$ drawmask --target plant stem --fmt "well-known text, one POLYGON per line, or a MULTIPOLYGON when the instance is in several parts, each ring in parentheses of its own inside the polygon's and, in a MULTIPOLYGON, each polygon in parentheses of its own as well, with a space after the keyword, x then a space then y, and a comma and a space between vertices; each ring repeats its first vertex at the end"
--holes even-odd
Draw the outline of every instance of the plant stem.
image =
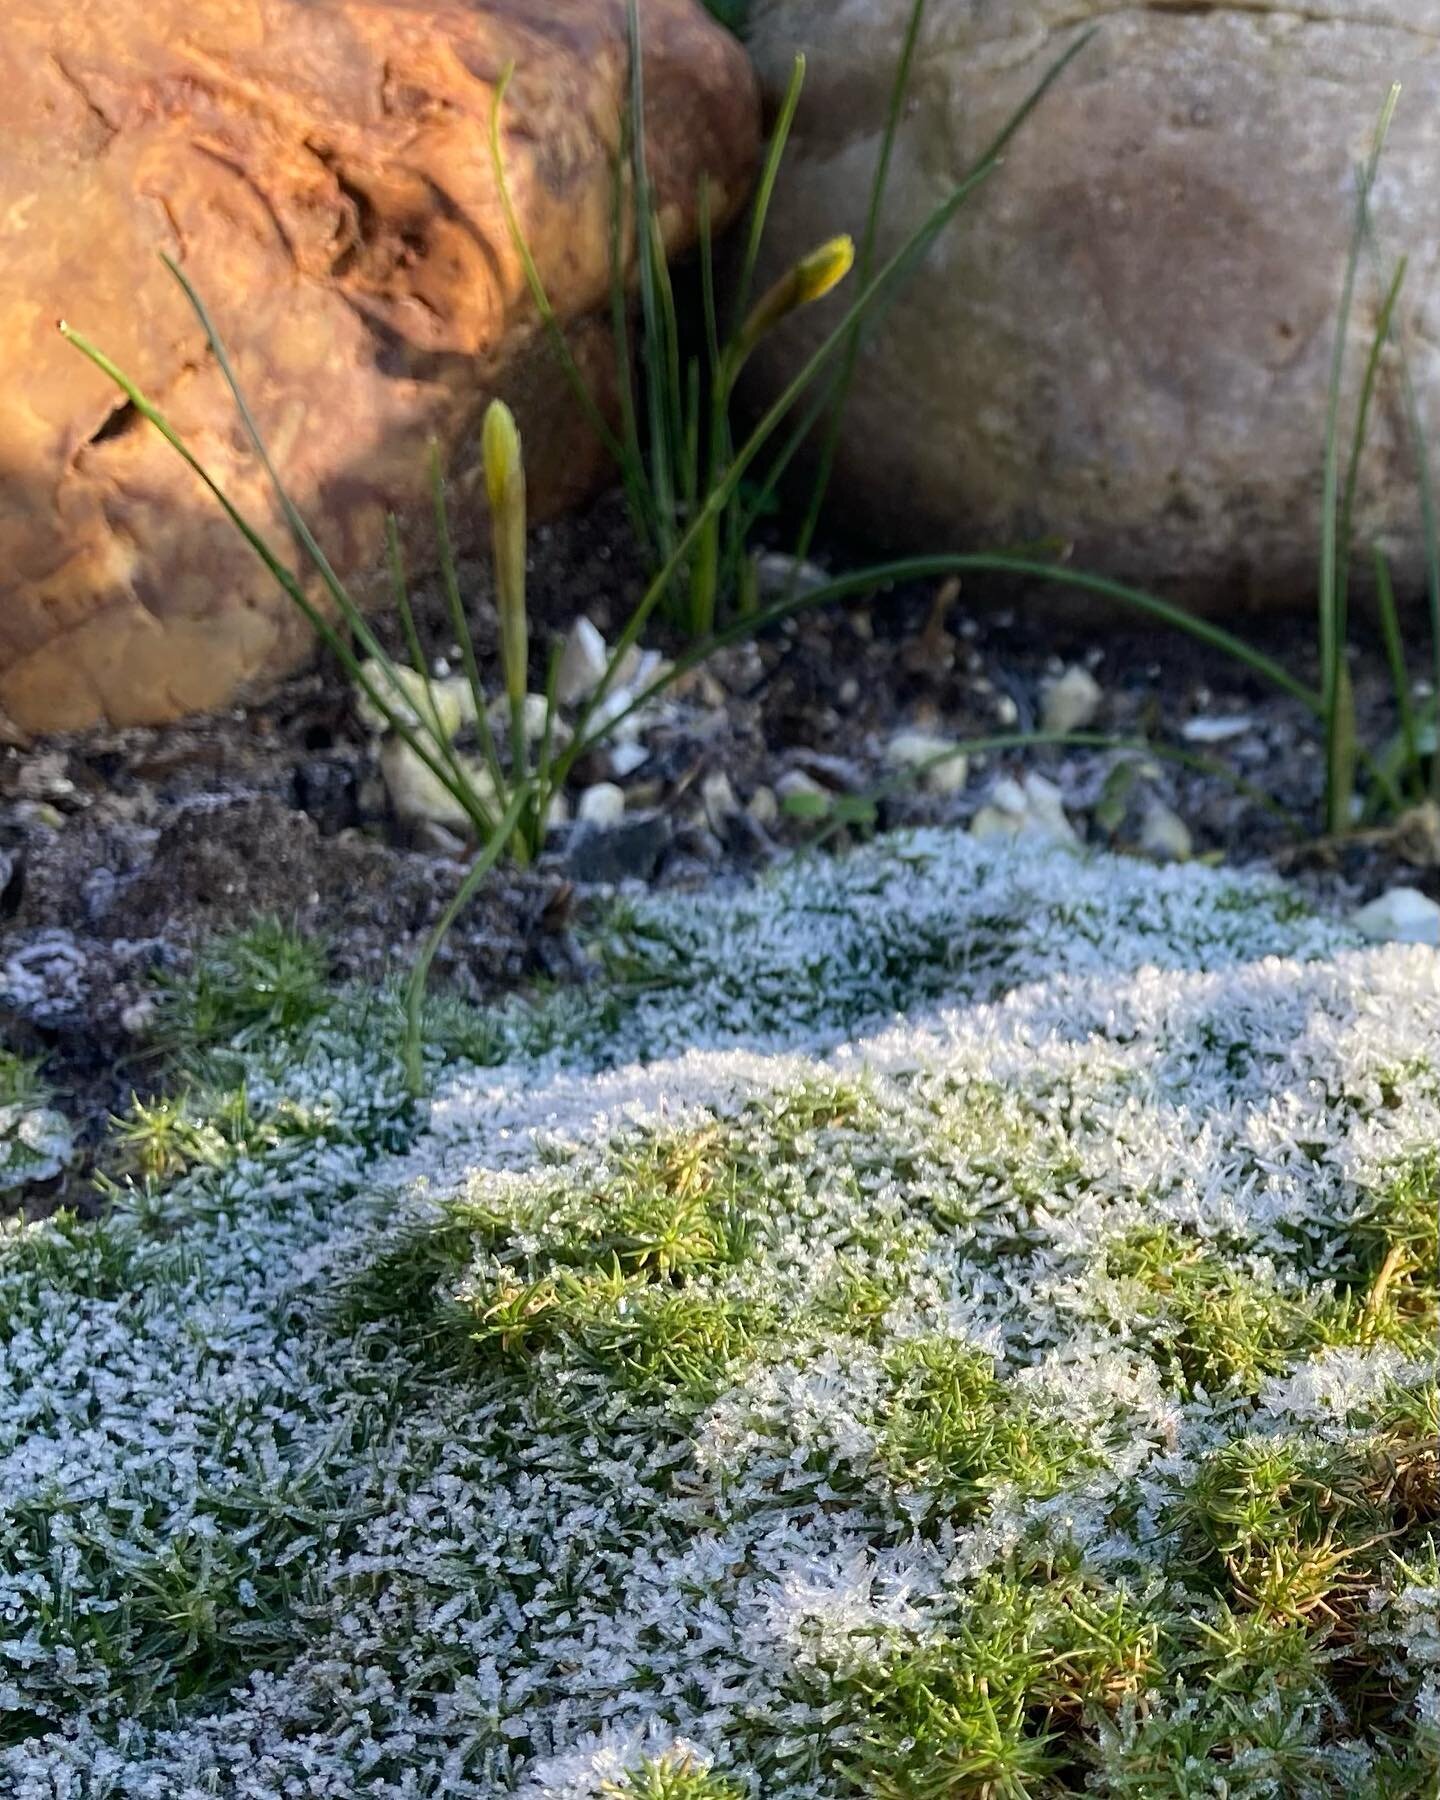
MULTIPOLYGON (((869 280, 873 267, 893 152, 909 86, 912 65, 925 12, 926 0, 914 0, 890 97, 885 127, 872 185, 867 218, 858 261, 858 279, 862 286, 869 280)), ((844 415, 858 360, 862 332, 859 325, 849 333, 809 503, 793 552, 797 571, 810 552, 829 487, 844 422, 844 415)))
POLYGON ((406 986, 406 1009, 405 1070, 409 1091, 418 1098, 425 1090, 423 1043, 423 1007, 430 969, 439 946, 488 873, 494 868, 520 823, 521 816, 531 797, 528 783, 522 783, 513 791, 507 810, 468 871, 455 896, 426 940, 406 986))
POLYGON ((805 81, 807 66, 804 54, 796 54, 757 187, 748 229, 745 253, 734 301, 734 321, 737 332, 747 314, 761 247, 774 191, 805 81))
POLYGON ((1377 123, 1369 159, 1359 173, 1355 223, 1348 250, 1331 365, 1325 441, 1318 614, 1326 768, 1325 814, 1327 831, 1338 835, 1349 822, 1350 794, 1345 771, 1351 756, 1346 745, 1347 728, 1353 732, 1353 715, 1347 718, 1344 627, 1345 597, 1340 590, 1341 572, 1348 558, 1349 546, 1341 542, 1339 423, 1346 353, 1361 248, 1365 240, 1370 196, 1398 98, 1398 87, 1392 87, 1377 123))
POLYGON ((489 722, 486 696, 478 667, 473 638, 460 589, 457 566, 450 531, 438 445, 432 445, 430 456, 430 479, 441 579, 451 623, 471 694, 483 759, 493 782, 497 800, 504 802, 506 783, 489 722))
POLYGON ((1373 551, 1377 593, 1377 602, 1383 639, 1395 700, 1404 760, 1414 794, 1423 795, 1422 765, 1408 669, 1388 561, 1378 547, 1373 551))
MULTIPOLYGON (((163 437, 204 485, 279 586, 389 726, 460 805, 480 833, 490 830, 490 820, 470 786, 460 782, 411 726, 390 695, 382 692, 371 680, 345 638, 306 593, 297 575, 275 555, 263 536, 238 509, 159 409, 105 354, 79 332, 62 322, 61 334, 117 385, 139 412, 163 437)), ((389 661, 354 602, 316 547, 323 580, 348 628, 354 632, 369 656, 384 665, 389 661)), ((219 344, 212 326, 188 282, 169 264, 189 296, 214 345, 219 344)), ((306 527, 302 543, 315 541, 306 527)))

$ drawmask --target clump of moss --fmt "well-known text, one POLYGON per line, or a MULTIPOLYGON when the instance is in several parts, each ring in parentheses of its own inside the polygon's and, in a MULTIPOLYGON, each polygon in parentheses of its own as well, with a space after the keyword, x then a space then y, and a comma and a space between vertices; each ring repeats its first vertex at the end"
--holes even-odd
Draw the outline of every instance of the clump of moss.
POLYGON ((1082 1729, 1097 1715, 1106 1715, 1144 1693, 1159 1670, 1160 1624, 1153 1605, 1078 1576, 1059 1576, 1048 1584, 1028 1582, 1021 1574, 982 1578, 959 1625, 929 1643, 884 1647, 874 1661, 835 1677, 849 1719, 839 1768, 854 1792, 887 1800, 945 1800, 957 1794, 1027 1797, 1071 1790, 1064 1777, 1081 1766, 1087 1749, 1082 1729))
POLYGON ((51 1104, 51 1096, 39 1074, 39 1063, 0 1049, 0 1195, 53 1179, 63 1173, 74 1153, 73 1133, 65 1116, 51 1104))
POLYGON ((905 1488, 933 1490, 946 1514, 962 1519, 976 1515, 1001 1484, 1034 1496, 1053 1494, 1091 1461, 1084 1439, 1067 1423, 1042 1410, 1013 1384, 999 1380, 989 1355, 952 1338, 928 1337, 903 1344, 886 1359, 895 1390, 882 1430, 882 1455, 892 1479, 905 1488))
POLYGON ((600 1791, 609 1800, 745 1800, 746 1788, 683 1754, 646 1758, 638 1767, 617 1780, 604 1782, 600 1791))
POLYGON ((1118 1286, 1115 1310, 1146 1342, 1152 1354, 1187 1392, 1229 1390, 1254 1395, 1268 1377, 1281 1373, 1297 1355, 1327 1340, 1327 1317, 1322 1296, 1247 1273, 1223 1247, 1194 1238, 1169 1225, 1139 1227, 1113 1242, 1105 1254, 1105 1272, 1118 1286))
POLYGON ((1369 1590, 1396 1535, 1392 1463, 1379 1449, 1290 1437, 1239 1437, 1205 1458, 1175 1512, 1195 1566, 1228 1604, 1272 1619, 1295 1621, 1317 1616, 1334 1623, 1369 1590))
POLYGON ((163 981, 154 1027, 157 1042, 181 1055, 221 1045, 243 1051, 271 1037, 289 1037, 314 1022, 330 1003, 328 952, 323 944, 274 919, 261 919, 242 930, 220 937, 207 945, 186 974, 163 981))
POLYGON ((729 1296, 714 1278, 746 1261, 758 1218, 744 1190, 745 1164, 719 1126, 680 1133, 643 1135, 614 1149, 604 1169, 577 1183, 563 1174, 529 1183, 496 1182, 399 1231, 350 1282, 335 1316, 344 1328, 390 1319, 415 1340, 476 1356, 529 1357, 544 1349, 609 1370, 636 1386, 702 1388, 771 1326, 774 1309, 750 1298, 729 1296))

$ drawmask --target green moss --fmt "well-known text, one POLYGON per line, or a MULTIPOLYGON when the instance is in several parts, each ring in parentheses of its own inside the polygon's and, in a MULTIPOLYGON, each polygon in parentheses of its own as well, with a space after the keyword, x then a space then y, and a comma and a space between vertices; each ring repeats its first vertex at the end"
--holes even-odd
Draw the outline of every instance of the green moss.
POLYGON ((834 1684, 846 1704, 854 1749, 846 1753, 840 1767, 856 1793, 887 1800, 947 1800, 953 1795, 1004 1796, 1019 1800, 1073 1791, 1066 1777, 1079 1769, 1088 1755, 1085 1726, 1093 1717, 1131 1701, 1146 1690, 1158 1667, 1160 1628, 1152 1608, 1132 1596, 1069 1576, 1036 1586, 1014 1578, 983 1578, 960 1626, 933 1642, 883 1651, 873 1663, 838 1675, 834 1684))
MULTIPOLYGON (((16 1328, 34 1323, 44 1309, 47 1291, 54 1289, 76 1299, 113 1301, 132 1291, 151 1301, 164 1273, 154 1255, 147 1257, 134 1231, 108 1220, 83 1220, 71 1211, 61 1211, 43 1221, 29 1222, 14 1216, 0 1221, 0 1341, 7 1340, 16 1328)), ((183 1245, 171 1248, 167 1259, 177 1268, 183 1264, 183 1245)))
POLYGON ((1340 1250, 1339 1280, 1349 1291, 1355 1338, 1361 1341, 1390 1341, 1424 1354, 1432 1347, 1440 1317, 1440 1152, 1429 1151, 1396 1169, 1385 1184, 1363 1196, 1345 1229, 1340 1250))
POLYGON ((0 1048, 0 1194, 56 1179, 73 1158, 74 1144, 72 1130, 66 1117, 50 1104, 51 1095, 39 1075, 39 1063, 0 1048))
POLYGON ((959 1097, 943 1089, 935 1098, 933 1154, 945 1177, 932 1183, 925 1202, 928 1214, 944 1225, 983 1225, 985 1251, 989 1256, 1027 1255, 1040 1239, 1033 1222, 1036 1209, 1053 1207, 1073 1185, 1084 1181, 1084 1169, 1076 1153, 1052 1122, 1040 1116, 1025 1096, 988 1083, 971 1082, 959 1097))
POLYGON ((983 1509, 997 1485, 1012 1485, 1026 1495, 1051 1495, 1092 1461, 1082 1438, 1069 1424, 1041 1412, 1020 1389, 997 1378, 990 1356, 950 1338, 923 1338, 903 1345, 886 1360, 895 1389, 881 1434, 882 1455, 893 1479, 906 1488, 934 1490, 947 1514, 968 1519, 983 1509))
POLYGON ((685 1755, 646 1759, 636 1770, 628 1771, 620 1780, 603 1782, 600 1792, 610 1800, 745 1800, 746 1789, 737 1783, 699 1765, 685 1755))
POLYGON ((33 1107, 45 1104, 49 1099, 48 1091, 39 1077, 39 1062, 35 1059, 25 1058, 0 1048, 0 1107, 33 1107))
POLYGON ((679 1291, 648 1284, 609 1303, 588 1309, 562 1323, 566 1338, 580 1356, 638 1389, 653 1392, 680 1388, 693 1398, 708 1398, 721 1386, 728 1371, 778 1328, 775 1310, 759 1303, 731 1300, 721 1295, 679 1291))
POLYGON ((633 1385, 701 1388, 773 1325, 773 1309, 725 1296, 711 1279, 743 1263, 751 1252, 756 1220, 745 1195, 745 1167, 719 1126, 694 1131, 637 1137, 612 1149, 604 1172, 594 1183, 494 1181, 394 1235, 348 1284, 335 1314, 342 1330, 389 1320, 415 1345, 487 1358, 527 1358, 544 1349, 611 1370, 633 1385))
POLYGON ((1169 1225, 1137 1228, 1112 1244, 1106 1254, 1106 1273, 1120 1285, 1113 1304, 1118 1317, 1145 1339, 1150 1352, 1185 1390, 1257 1392, 1267 1378, 1282 1373, 1301 1353, 1333 1338, 1333 1324, 1322 1298, 1302 1289, 1285 1289, 1237 1268, 1223 1247, 1193 1239, 1169 1225))
POLYGON ((1230 1607, 1283 1621, 1339 1618, 1342 1609, 1356 1605, 1374 1581, 1396 1527, 1391 1463, 1372 1448, 1331 1445, 1299 1438, 1237 1438, 1203 1460, 1175 1515, 1196 1567, 1230 1607))
POLYGON ((208 944, 186 976, 163 983, 155 1027, 156 1041, 181 1055, 219 1044, 244 1050, 271 1037, 289 1037, 315 1021, 329 1005, 328 956, 323 945, 272 919, 264 919, 208 944))
POLYGON ((1127 1720, 1124 1730, 1109 1733, 1096 1790, 1116 1800, 1214 1800, 1221 1794, 1232 1800, 1312 1800, 1355 1790, 1337 1784, 1316 1741, 1317 1720, 1325 1715, 1326 1701, 1323 1689, 1301 1701, 1269 1690, 1254 1704, 1178 1684, 1166 1695, 1152 1695, 1145 1710, 1127 1720))
POLYGON ((842 1259, 838 1268, 816 1296, 809 1311, 809 1321, 820 1332, 837 1331, 878 1344, 885 1336, 884 1320, 900 1291, 899 1283, 891 1276, 860 1261, 842 1259))

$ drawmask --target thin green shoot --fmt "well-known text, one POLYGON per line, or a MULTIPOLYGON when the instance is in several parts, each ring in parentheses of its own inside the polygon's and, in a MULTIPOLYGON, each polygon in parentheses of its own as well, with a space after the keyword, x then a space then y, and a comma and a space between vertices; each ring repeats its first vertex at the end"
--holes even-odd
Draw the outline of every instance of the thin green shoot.
MULTIPOLYGON (((871 191, 866 223, 858 260, 858 278, 864 286, 873 270, 893 154, 908 92, 913 61, 925 12, 926 0, 914 0, 892 89, 871 191)), ((830 408, 829 420, 819 454, 810 500, 793 552, 797 569, 809 554, 828 492, 844 423, 844 416, 858 360, 862 333, 858 326, 849 334, 830 408)))
MULTIPOLYGON (((997 165, 1006 146, 1093 33, 1082 34, 1054 64, 971 171, 901 248, 839 325, 738 454, 731 453, 730 402, 738 370, 754 346, 755 328, 769 329, 792 308, 765 311, 748 306, 748 287, 758 260, 763 229, 803 77, 803 64, 794 73, 764 168, 750 229, 733 336, 722 346, 714 316, 708 189, 701 193, 702 281, 706 286, 708 384, 681 367, 667 269, 653 214, 644 140, 644 87, 637 0, 627 0, 631 70, 628 145, 642 322, 639 360, 649 443, 641 445, 633 407, 626 414, 624 442, 606 427, 606 442, 619 463, 632 514, 646 521, 644 540, 656 546, 661 568, 641 607, 630 645, 656 605, 683 597, 679 615, 692 638, 710 635, 722 595, 745 588, 743 572, 748 506, 736 506, 742 476, 868 312, 910 273, 954 215, 997 165)), ((491 157, 505 217, 537 309, 568 382, 578 392, 585 386, 519 222, 501 149, 500 118, 509 75, 498 85, 491 116, 491 157)), ((626 376, 632 366, 627 310, 618 291, 612 298, 617 354, 626 376)), ((612 261, 616 284, 623 271, 622 211, 617 204, 612 261)), ((586 416, 599 412, 593 394, 585 391, 586 416)), ((794 304, 808 303, 826 290, 805 291, 794 304)), ((902 105, 903 89, 898 80, 892 110, 902 105)))
POLYGON ((1383 551, 1376 547, 1373 553, 1378 615, 1392 688, 1395 698, 1404 770, 1410 784, 1412 799, 1423 799, 1422 756, 1409 674, 1390 569, 1383 551))
MULTIPOLYGON (((1390 339, 1398 367, 1401 395, 1408 437, 1415 463, 1425 557, 1426 585, 1431 636, 1432 665, 1431 686, 1440 706, 1440 515, 1437 511, 1433 469, 1429 446, 1421 418, 1418 396, 1406 344, 1392 316, 1389 327, 1390 339)), ((1430 754, 1429 795, 1440 806, 1440 745, 1430 754)), ((1367 209, 1363 222, 1372 262, 1379 268, 1380 256, 1372 213, 1367 209)))
POLYGON ((1353 743, 1353 704, 1349 696, 1344 628, 1345 601, 1340 582, 1349 552, 1343 541, 1340 489, 1340 418, 1347 347, 1370 196, 1399 95, 1399 87, 1392 87, 1377 124, 1368 161, 1359 172, 1355 223, 1348 250, 1331 367, 1325 439, 1319 590, 1319 634, 1326 770, 1325 819, 1327 830, 1337 835, 1350 824, 1349 810, 1352 785, 1345 777, 1353 743))
POLYGON ((428 937, 414 965, 406 986, 406 1027, 404 1060, 406 1077, 411 1093, 419 1097, 425 1090, 424 1043, 424 1002, 432 963, 447 934, 516 835, 531 796, 528 786, 520 786, 513 792, 508 807, 470 867, 457 892, 428 937))
MULTIPOLYGON (((846 334, 910 269, 918 249, 932 240, 956 214, 979 185, 994 171, 993 157, 973 168, 899 251, 889 259, 835 329, 810 356, 769 407, 736 452, 725 474, 712 486, 695 518, 686 527, 665 565, 656 574, 618 637, 615 659, 582 713, 577 739, 582 738, 596 711, 611 692, 619 663, 638 642, 640 635, 711 519, 719 516, 739 490, 745 475, 785 419, 842 347, 846 334)), ((1017 114, 1017 121, 1034 110, 1094 34, 1086 34, 1072 45, 1046 73, 1017 114)), ((754 617, 743 621, 747 631, 757 628, 754 617)))
POLYGON ((444 475, 438 443, 431 445, 429 456, 429 470, 438 559, 451 630, 460 651, 462 666, 469 689, 482 756, 497 795, 504 792, 503 774, 488 717, 486 694, 478 666, 473 637, 459 584, 457 563, 450 528, 444 488, 444 475))

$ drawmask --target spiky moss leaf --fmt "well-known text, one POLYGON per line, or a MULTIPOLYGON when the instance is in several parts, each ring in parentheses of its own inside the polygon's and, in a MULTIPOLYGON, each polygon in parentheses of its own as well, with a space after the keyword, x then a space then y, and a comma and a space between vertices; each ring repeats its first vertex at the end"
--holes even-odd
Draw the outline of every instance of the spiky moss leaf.
POLYGON ((744 1800, 746 1790, 740 1784, 713 1771, 682 1752, 668 1756, 648 1758, 635 1770, 628 1771, 617 1780, 604 1783, 601 1792, 615 1800, 700 1800, 744 1800))
POLYGON ((158 1042, 188 1054, 217 1044, 245 1049, 269 1037, 283 1037, 305 1028, 324 1013, 330 1000, 328 957, 325 946, 274 919, 261 919, 246 928, 220 937, 206 946, 186 975, 164 979, 153 1032, 158 1042))
POLYGON ((1117 1283, 1111 1304, 1116 1317, 1127 1317, 1132 1329, 1148 1338, 1150 1351, 1186 1390, 1216 1393, 1230 1388, 1251 1396, 1302 1353, 1326 1340, 1326 1298, 1296 1283, 1284 1288, 1275 1280, 1237 1268, 1233 1246, 1200 1242, 1169 1227, 1138 1227, 1109 1247, 1105 1271, 1117 1283))
MULTIPOLYGON (((1337 1445, 1302 1437, 1239 1437, 1206 1457, 1176 1508, 1177 1521, 1189 1540, 1199 1568, 1208 1573, 1227 1603, 1281 1620, 1306 1620, 1314 1614, 1337 1624, 1363 1601, 1414 1520, 1413 1509, 1397 1485, 1394 1450, 1382 1442, 1337 1445)), ((1422 1502, 1422 1525, 1434 1523, 1435 1513, 1422 1502)))
POLYGON ((947 1518, 968 1519, 984 1507, 996 1489, 1003 1487, 1030 1498, 1050 1496, 1081 1474, 1094 1455, 1083 1434, 1034 1404, 1021 1389, 997 1379, 992 1358, 970 1346, 948 1339, 931 1337, 904 1343, 886 1361, 895 1388, 882 1426, 882 1451, 894 1480, 903 1487, 931 1491, 947 1518))
POLYGON ((1070 1789, 1065 1775, 1078 1773, 1067 1736, 1075 1724, 1119 1707, 1147 1689, 1158 1667, 1160 1624, 1153 1604, 1065 1577, 1044 1586, 996 1576, 979 1582, 962 1623, 921 1647, 882 1649, 874 1664, 840 1675, 836 1683, 844 1714, 836 1732, 841 1780, 859 1794, 939 1800, 958 1792, 1039 1795, 1070 1789))

